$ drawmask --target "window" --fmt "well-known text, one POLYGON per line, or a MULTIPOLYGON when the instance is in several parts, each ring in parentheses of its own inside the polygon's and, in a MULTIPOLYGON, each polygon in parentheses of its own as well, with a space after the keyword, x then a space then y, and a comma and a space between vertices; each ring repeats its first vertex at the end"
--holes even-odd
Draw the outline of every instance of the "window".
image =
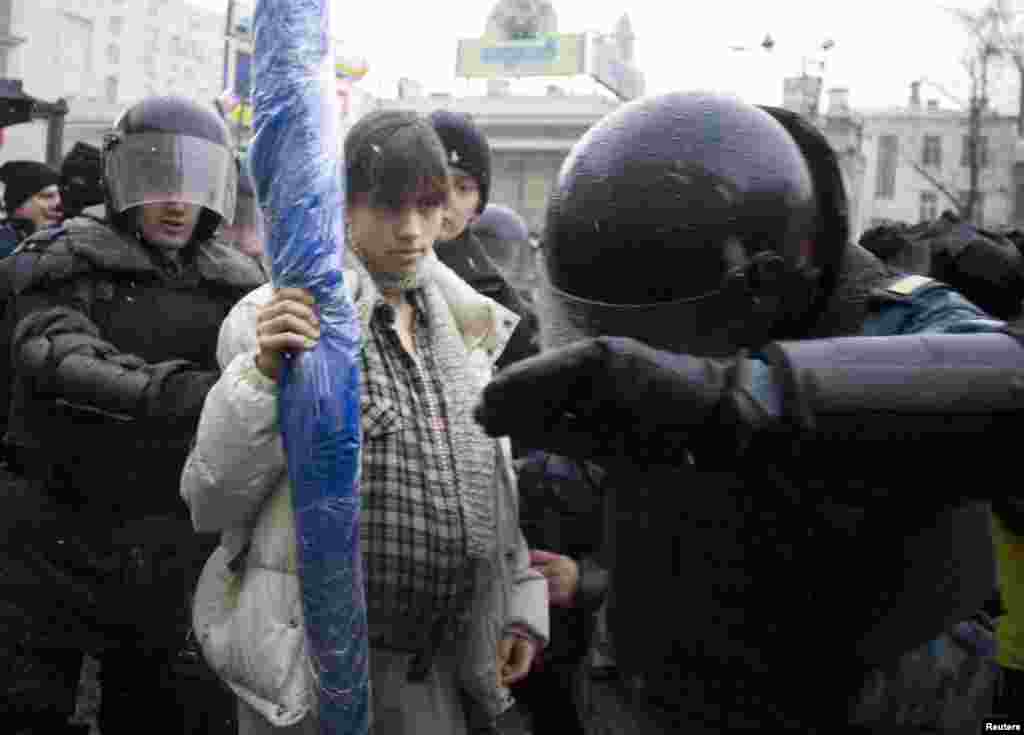
MULTIPOLYGON (((978 136, 977 140, 978 148, 978 152, 977 157, 979 168, 984 168, 988 166, 988 138, 985 136, 978 136)), ((971 136, 965 135, 963 139, 961 162, 961 166, 966 167, 970 167, 970 148, 971 136)))
POLYGON ((106 101, 110 104, 116 104, 118 100, 118 77, 113 75, 106 78, 105 83, 106 101))
MULTIPOLYGON (((971 221, 978 226, 982 226, 984 221, 984 205, 985 199, 984 192, 978 191, 975 195, 973 214, 971 221)), ((960 190, 958 195, 961 206, 966 207, 970 193, 969 190, 960 190)))
POLYGON ((898 137, 894 135, 880 135, 878 146, 878 161, 876 177, 875 197, 879 199, 893 199, 895 190, 895 180, 898 146, 898 137))
POLYGON ((929 222, 935 219, 938 215, 938 198, 936 193, 931 191, 925 191, 920 193, 920 201, 919 220, 922 222, 929 222))
POLYGON ((106 54, 108 63, 114 65, 119 64, 120 58, 120 50, 118 45, 114 44, 109 44, 107 47, 106 54))
POLYGON ((122 16, 111 16, 109 20, 109 30, 112 35, 119 36, 123 29, 124 20, 122 16))
POLYGON ((941 167, 941 137, 936 135, 924 135, 922 154, 922 164, 925 166, 932 166, 941 167))
POLYGON ((93 26, 90 21, 68 13, 61 13, 58 19, 59 28, 57 53, 65 95, 83 95, 95 85, 92 66, 93 54, 93 26))
POLYGON ((0 0, 0 33, 5 34, 9 34, 11 29, 12 3, 12 0, 0 0))

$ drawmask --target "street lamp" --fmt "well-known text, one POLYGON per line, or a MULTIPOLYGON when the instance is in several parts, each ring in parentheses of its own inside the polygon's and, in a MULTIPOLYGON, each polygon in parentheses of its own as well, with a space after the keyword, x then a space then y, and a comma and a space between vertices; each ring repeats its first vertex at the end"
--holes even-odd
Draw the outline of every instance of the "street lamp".
MULTIPOLYGON (((772 52, 776 46, 776 42, 769 32, 758 46, 766 52, 772 52)), ((835 42, 832 38, 827 38, 818 45, 817 50, 823 53, 826 53, 835 47, 835 42)), ((812 59, 811 55, 802 55, 801 62, 802 76, 807 76, 807 68, 812 59)), ((745 52, 755 50, 751 47, 746 45, 733 45, 728 48, 735 52, 745 52)), ((822 72, 826 63, 822 59, 814 61, 822 72)))
MULTIPOLYGON (((761 48, 768 52, 772 51, 775 45, 775 41, 770 34, 766 34, 764 40, 759 44, 761 48)), ((729 47, 731 51, 740 52, 752 50, 751 48, 743 45, 734 45, 729 47)))
MULTIPOLYGON (((824 58, 813 60, 811 56, 803 54, 801 64, 802 76, 807 76, 807 64, 812 61, 818 66, 820 72, 824 73, 825 67, 825 62, 824 58)), ((826 39, 818 46, 818 50, 823 54, 828 52, 835 46, 835 42, 831 39, 826 39)))

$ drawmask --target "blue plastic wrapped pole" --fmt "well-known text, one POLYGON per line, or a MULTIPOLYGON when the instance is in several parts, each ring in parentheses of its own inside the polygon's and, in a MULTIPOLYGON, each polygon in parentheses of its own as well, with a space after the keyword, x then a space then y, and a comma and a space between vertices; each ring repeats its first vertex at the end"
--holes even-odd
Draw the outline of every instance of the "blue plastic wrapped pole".
POLYGON ((254 96, 254 139, 250 147, 250 166, 265 219, 272 278, 276 287, 301 287, 313 293, 319 313, 321 337, 316 347, 288 360, 281 380, 279 416, 292 490, 302 602, 310 655, 317 675, 320 732, 326 735, 359 735, 368 731, 369 699, 369 664, 363 573, 359 544, 360 382, 358 360, 360 338, 358 321, 342 280, 344 240, 344 189, 340 121, 329 27, 329 0, 259 0, 255 9, 254 96))

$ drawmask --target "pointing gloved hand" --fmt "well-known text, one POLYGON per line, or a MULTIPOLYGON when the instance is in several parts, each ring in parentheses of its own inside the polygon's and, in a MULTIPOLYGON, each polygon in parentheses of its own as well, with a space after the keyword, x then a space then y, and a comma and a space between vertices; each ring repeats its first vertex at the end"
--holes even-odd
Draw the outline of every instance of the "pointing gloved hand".
POLYGON ((633 339, 604 337, 582 341, 515 364, 500 372, 484 391, 474 416, 490 436, 508 435, 533 447, 581 459, 616 459, 674 465, 688 462, 689 452, 699 446, 734 449, 738 433, 737 417, 745 425, 757 420, 758 412, 741 391, 731 390, 731 378, 748 360, 719 361, 655 350, 633 339))

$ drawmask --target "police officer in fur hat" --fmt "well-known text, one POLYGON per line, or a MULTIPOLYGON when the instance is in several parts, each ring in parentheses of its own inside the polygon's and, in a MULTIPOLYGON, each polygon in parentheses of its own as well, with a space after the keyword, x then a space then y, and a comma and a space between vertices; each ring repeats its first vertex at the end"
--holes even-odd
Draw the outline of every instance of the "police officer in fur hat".
POLYGON ((1024 377, 1024 347, 1008 329, 948 287, 925 277, 896 275, 848 238, 847 207, 836 157, 820 132, 796 114, 707 93, 678 93, 638 100, 611 113, 577 143, 562 170, 548 208, 540 296, 544 353, 500 373, 486 390, 476 415, 487 429, 599 467, 604 526, 597 566, 610 581, 597 591, 575 560, 544 560, 553 598, 597 606, 599 623, 579 701, 589 733, 722 733, 754 728, 805 733, 976 732, 989 709, 993 673, 991 633, 978 613, 995 584, 988 498, 1013 491, 1003 483, 977 482, 977 472, 1003 462, 999 445, 1016 435, 1024 406, 1018 386, 1024 377))

